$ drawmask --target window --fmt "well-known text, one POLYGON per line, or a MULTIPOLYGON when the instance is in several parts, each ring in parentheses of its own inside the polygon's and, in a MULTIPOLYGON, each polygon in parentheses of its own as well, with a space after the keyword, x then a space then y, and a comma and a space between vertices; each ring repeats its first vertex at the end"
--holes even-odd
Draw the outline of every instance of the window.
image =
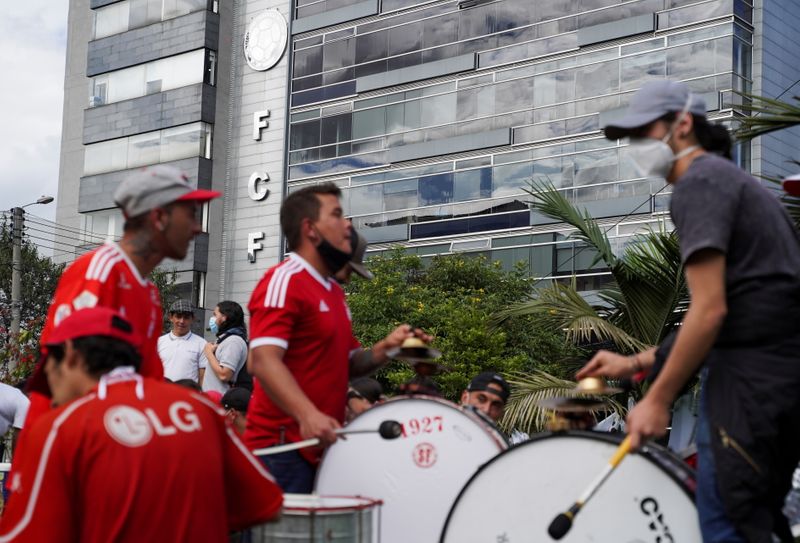
POLYGON ((98 39, 150 24, 207 9, 208 5, 208 0, 125 0, 94 10, 94 39, 98 39))
POLYGON ((211 125, 199 122, 152 132, 86 145, 84 161, 84 175, 89 175, 122 170, 164 162, 194 157, 211 158, 211 125))
POLYGON ((208 69, 216 69, 207 65, 216 63, 216 54, 212 51, 200 49, 194 51, 103 74, 92 79, 90 94, 90 107, 113 103, 203 82, 210 82, 205 78, 208 69))
POLYGON ((122 236, 123 224, 124 220, 119 210, 115 208, 114 209, 104 210, 81 214, 81 218, 82 242, 88 244, 98 244, 105 240, 119 240, 122 236))

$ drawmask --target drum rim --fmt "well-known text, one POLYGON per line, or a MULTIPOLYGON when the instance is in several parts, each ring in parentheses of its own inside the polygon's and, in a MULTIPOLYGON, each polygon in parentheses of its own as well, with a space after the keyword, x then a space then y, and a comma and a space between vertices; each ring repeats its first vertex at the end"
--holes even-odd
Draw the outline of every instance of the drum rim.
MULTIPOLYGON (((516 444, 501 452, 482 465, 478 469, 468 480, 459 492, 448 513, 439 538, 439 543, 444 543, 444 539, 455 509, 466 491, 477 477, 492 464, 497 461, 503 456, 517 449, 543 440, 562 437, 586 437, 619 445, 623 439, 620 434, 582 430, 569 430, 558 432, 547 432, 536 434, 526 441, 516 444)), ((657 444, 649 443, 634 454, 638 454, 657 467, 663 466, 649 455, 648 450, 657 449, 685 465, 686 469, 691 475, 695 476, 694 470, 672 454, 669 450, 657 444)), ((662 469, 684 492, 694 504, 695 496, 684 483, 671 471, 662 469)))
POLYGON ((321 512, 319 513, 333 512, 362 511, 382 506, 383 500, 358 495, 308 494, 290 494, 284 494, 284 501, 283 510, 294 512, 321 512), (336 499, 346 499, 360 502, 359 503, 339 506, 310 507, 304 506, 286 506, 286 497, 291 497, 298 496, 311 497, 323 499, 327 498, 336 499))
MULTIPOLYGON (((505 452, 512 447, 505 435, 493 424, 487 420, 482 419, 475 413, 463 406, 442 398, 420 394, 406 396, 396 396, 372 407, 369 411, 376 409, 381 409, 383 406, 398 402, 411 400, 409 399, 432 401, 453 409, 463 414, 468 418, 482 427, 489 430, 487 434, 491 436, 499 447, 499 454, 505 452)), ((314 477, 314 482, 313 489, 317 488, 322 466, 328 454, 330 447, 326 448, 320 461, 314 477)))

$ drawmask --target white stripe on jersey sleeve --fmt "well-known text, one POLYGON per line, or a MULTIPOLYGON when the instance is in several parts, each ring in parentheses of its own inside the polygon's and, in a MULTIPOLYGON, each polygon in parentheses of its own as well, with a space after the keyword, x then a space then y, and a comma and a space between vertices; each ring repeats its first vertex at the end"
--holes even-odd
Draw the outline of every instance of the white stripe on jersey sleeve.
POLYGON ((253 349, 257 347, 268 345, 277 346, 282 348, 287 351, 289 342, 281 338, 273 337, 261 337, 253 339, 249 342, 249 348, 253 349))
POLYGON ((95 252, 85 274, 85 279, 92 279, 96 269, 100 263, 100 261, 104 259, 111 249, 111 247, 107 246, 103 246, 95 252))
POLYGON ((100 282, 104 283, 107 279, 111 271, 116 264, 123 260, 123 256, 118 255, 108 260, 103 269, 100 273, 98 278, 100 282))
POLYGON ((302 271, 302 267, 298 264, 294 262, 288 262, 276 269, 271 278, 268 286, 264 307, 283 308, 285 304, 286 290, 288 287, 290 277, 296 273, 302 271))

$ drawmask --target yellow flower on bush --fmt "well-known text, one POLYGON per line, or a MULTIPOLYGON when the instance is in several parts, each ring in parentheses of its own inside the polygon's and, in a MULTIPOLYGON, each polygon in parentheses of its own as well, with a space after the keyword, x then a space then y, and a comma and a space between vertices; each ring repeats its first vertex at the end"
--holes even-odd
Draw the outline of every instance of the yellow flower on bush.
POLYGON ((394 288, 391 286, 387 286, 389 287, 386 287, 385 291, 387 295, 390 295, 394 293, 394 288))

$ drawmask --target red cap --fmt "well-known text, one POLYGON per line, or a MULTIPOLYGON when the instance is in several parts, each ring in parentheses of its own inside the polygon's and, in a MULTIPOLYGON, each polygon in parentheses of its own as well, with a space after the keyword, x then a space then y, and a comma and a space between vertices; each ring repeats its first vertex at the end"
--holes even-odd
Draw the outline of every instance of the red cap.
POLYGON ((176 201, 189 201, 206 202, 221 196, 223 194, 217 191, 202 189, 197 189, 178 198, 176 201))
POLYGON ((785 178, 782 183, 783 190, 788 194, 792 196, 796 196, 800 197, 800 174, 794 174, 796 175, 789 176, 785 178))
POLYGON ((107 307, 93 307, 74 312, 58 324, 48 338, 46 345, 57 345, 78 338, 92 336, 101 336, 114 338, 125 342, 137 348, 141 345, 141 338, 134 331, 130 323, 116 311, 107 307))

